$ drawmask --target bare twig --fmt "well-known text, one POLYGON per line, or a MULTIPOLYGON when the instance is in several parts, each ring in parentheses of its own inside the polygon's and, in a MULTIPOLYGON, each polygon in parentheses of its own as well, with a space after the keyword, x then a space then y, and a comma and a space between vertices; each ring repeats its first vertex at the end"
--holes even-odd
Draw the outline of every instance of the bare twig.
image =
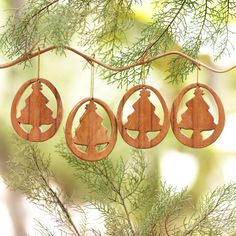
MULTIPOLYGON (((122 67, 113 67, 98 60, 89 55, 68 46, 64 46, 64 48, 75 53, 76 54, 82 57, 89 62, 93 62, 109 70, 114 71, 122 71, 127 70, 134 67, 147 64, 159 59, 172 55, 176 55, 184 58, 187 60, 191 61, 194 65, 200 69, 200 67, 202 67, 213 72, 218 73, 225 73, 230 71, 236 68, 236 65, 230 67, 222 70, 216 69, 209 66, 198 60, 196 60, 186 54, 179 51, 170 51, 153 57, 146 60, 139 60, 126 66, 122 67)), ((39 52, 38 51, 32 52, 30 51, 21 57, 8 63, 2 64, 0 64, 0 69, 3 69, 8 68, 28 60, 37 56, 38 56, 39 52)), ((40 54, 42 54, 56 49, 60 47, 57 46, 51 46, 40 50, 40 54)))

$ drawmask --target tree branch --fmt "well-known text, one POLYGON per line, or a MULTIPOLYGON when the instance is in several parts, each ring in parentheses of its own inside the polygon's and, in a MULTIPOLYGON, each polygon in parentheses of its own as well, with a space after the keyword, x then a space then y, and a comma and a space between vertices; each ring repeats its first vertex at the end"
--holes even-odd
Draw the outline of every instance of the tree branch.
POLYGON ((165 232, 167 236, 170 236, 168 229, 168 221, 169 217, 168 215, 165 219, 164 225, 165 229, 165 232))
MULTIPOLYGON (((225 73, 230 71, 236 68, 236 64, 228 68, 220 70, 211 67, 198 60, 196 60, 186 54, 179 51, 170 51, 153 57, 146 60, 139 60, 128 65, 123 67, 113 67, 98 60, 89 55, 68 46, 64 46, 63 48, 73 52, 78 55, 82 57, 89 62, 92 62, 97 64, 109 70, 114 71, 122 71, 127 70, 134 67, 147 64, 159 59, 172 55, 176 55, 185 58, 185 59, 191 61, 199 70, 201 66, 202 67, 213 72, 218 73, 225 73)), ((37 51, 35 52, 29 52, 21 57, 8 63, 2 64, 0 64, 0 69, 5 69, 23 62, 35 57, 38 56, 39 52, 37 51)), ((51 46, 47 48, 45 48, 40 50, 40 54, 41 54, 60 48, 57 46, 51 46)))
POLYGON ((107 174, 107 172, 105 168, 105 173, 97 166, 98 169, 101 175, 105 177, 106 179, 110 184, 114 192, 119 196, 120 200, 120 204, 123 208, 126 216, 127 218, 128 223, 132 234, 132 236, 135 236, 135 234, 131 221, 129 213, 126 205, 125 200, 120 191, 116 187, 107 174))
POLYGON ((154 42, 147 47, 144 51, 139 58, 140 58, 144 57, 151 48, 161 39, 166 32, 168 32, 169 29, 173 23, 180 13, 184 6, 186 2, 186 0, 183 0, 183 1, 180 7, 175 15, 171 21, 167 26, 165 29, 154 42))
POLYGON ((223 192, 219 197, 219 198, 216 203, 215 205, 210 211, 205 213, 201 219, 200 219, 191 226, 190 229, 186 230, 183 234, 183 236, 186 236, 191 235, 198 226, 207 219, 207 217, 211 215, 221 203, 222 202, 220 202, 222 198, 225 194, 226 190, 227 191, 227 187, 226 189, 225 188, 223 192))
POLYGON ((47 9, 52 5, 60 1, 58 0, 54 0, 54 1, 48 4, 37 12, 37 13, 34 14, 31 19, 32 19, 37 16, 42 12, 47 9))
POLYGON ((43 173, 38 164, 37 159, 37 157, 34 149, 31 144, 30 147, 33 153, 32 157, 36 167, 39 172, 41 178, 47 187, 53 198, 56 199, 57 204, 58 204, 62 211, 65 215, 69 223, 70 223, 73 230, 76 234, 76 236, 81 236, 72 219, 67 209, 62 202, 55 191, 52 189, 45 177, 43 173))

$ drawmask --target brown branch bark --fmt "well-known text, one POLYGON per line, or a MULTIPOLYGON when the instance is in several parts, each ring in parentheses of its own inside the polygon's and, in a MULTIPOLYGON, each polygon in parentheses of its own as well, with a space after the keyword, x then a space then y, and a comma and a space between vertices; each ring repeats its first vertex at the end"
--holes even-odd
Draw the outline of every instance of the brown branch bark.
MULTIPOLYGON (((138 60, 126 66, 122 67, 113 67, 109 65, 104 63, 101 61, 96 59, 91 56, 84 53, 68 46, 64 46, 64 48, 82 57, 90 63, 92 62, 112 71, 122 71, 127 70, 131 68, 150 63, 154 61, 168 56, 175 55, 182 57, 191 62, 199 69, 202 67, 213 72, 218 73, 225 73, 230 71, 236 68, 236 64, 228 68, 220 70, 209 66, 198 60, 196 60, 186 54, 179 51, 170 51, 153 57, 146 60, 138 60)), ((21 57, 8 63, 2 64, 0 64, 0 69, 5 69, 23 62, 35 57, 38 56, 39 52, 35 51, 36 52, 29 52, 21 57)), ((51 46, 40 50, 40 54, 41 54, 54 50, 58 48, 58 46, 51 46)))

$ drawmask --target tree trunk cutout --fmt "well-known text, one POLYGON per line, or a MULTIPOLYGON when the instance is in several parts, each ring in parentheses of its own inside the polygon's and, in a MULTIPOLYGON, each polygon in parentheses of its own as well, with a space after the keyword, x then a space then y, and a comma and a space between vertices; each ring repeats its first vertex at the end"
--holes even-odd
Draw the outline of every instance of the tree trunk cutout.
POLYGON ((203 98, 204 93, 203 92, 198 86, 195 90, 194 94, 195 96, 190 100, 186 103, 187 109, 181 116, 182 118, 181 122, 179 124, 179 128, 189 130, 193 130, 192 138, 194 143, 200 143, 204 140, 203 139, 201 132, 203 131, 207 131, 214 130, 216 126, 214 122, 214 118, 213 117, 209 111, 209 107, 208 105, 203 98))
POLYGON ((162 127, 159 123, 160 121, 159 117, 155 114, 155 106, 151 103, 149 99, 150 95, 150 91, 146 90, 147 89, 142 89, 140 93, 140 98, 133 104, 134 112, 128 116, 128 120, 124 127, 129 130, 138 131, 139 133, 137 137, 136 138, 139 142, 148 144, 149 143, 149 139, 147 135, 148 132, 152 132, 159 131, 163 128, 162 127))
POLYGON ((75 137, 73 138, 73 142, 78 145, 83 145, 87 146, 87 152, 90 157, 90 155, 94 155, 97 153, 96 146, 102 144, 108 144, 110 140, 110 139, 107 133, 107 129, 102 125, 103 119, 97 114, 96 109, 97 109, 96 104, 92 101, 90 101, 86 106, 86 110, 80 119, 80 123, 75 132, 75 137))
POLYGON ((42 133, 41 129, 40 128, 41 125, 48 125, 52 124, 56 121, 55 120, 52 115, 54 115, 53 114, 52 110, 48 108, 46 104, 50 101, 43 95, 42 90, 42 86, 40 82, 34 82, 32 86, 33 91, 25 101, 26 105, 21 111, 21 114, 19 118, 17 118, 17 121, 22 124, 27 124, 32 126, 30 133, 31 136, 39 137, 42 133))

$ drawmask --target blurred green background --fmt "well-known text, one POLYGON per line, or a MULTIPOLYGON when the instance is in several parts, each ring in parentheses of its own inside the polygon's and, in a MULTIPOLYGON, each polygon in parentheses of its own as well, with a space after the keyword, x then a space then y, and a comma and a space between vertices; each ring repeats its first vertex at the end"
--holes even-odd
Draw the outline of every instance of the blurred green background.
MULTIPOLYGON (((195 201, 210 188, 236 180, 236 144, 235 140, 236 122, 236 108, 234 98, 236 94, 236 70, 223 74, 218 74, 202 69, 199 73, 199 81, 207 84, 215 90, 223 102, 226 115, 226 122, 225 127, 221 135, 215 143, 206 148, 196 149, 189 148, 179 143, 170 129, 168 134, 162 143, 155 147, 144 151, 146 157, 157 174, 157 182, 161 177, 161 180, 180 189, 189 185, 189 192, 195 201)), ((39 144, 41 149, 46 153, 52 153, 52 167, 58 182, 67 194, 77 198, 82 191, 81 187, 74 178, 70 169, 65 165, 65 161, 53 154, 56 145, 64 136, 64 129, 67 116, 74 105, 83 98, 89 96, 90 70, 84 67, 84 61, 69 51, 65 57, 51 52, 41 56, 41 77, 49 80, 56 86, 62 97, 64 106, 64 115, 61 127, 55 136, 47 142, 39 144)), ((24 65, 18 65, 8 69, 0 70, 0 92, 1 96, 0 103, 0 138, 1 144, 0 155, 0 169, 4 172, 4 163, 7 158, 8 151, 11 147, 10 136, 14 131, 11 125, 10 116, 11 103, 19 87, 26 81, 37 76, 37 58, 31 60, 33 66, 24 68, 24 65)), ((3 181, 1 179, 0 184, 0 220, 0 227, 3 231, 2 235, 14 235, 15 230, 17 236, 25 235, 31 221, 29 219, 33 214, 31 209, 18 193, 11 192, 5 188, 3 181)), ((163 59, 154 63, 154 70, 148 75, 147 84, 151 85, 158 89, 166 100, 169 110, 178 92, 186 85, 196 81, 196 72, 190 75, 185 83, 174 85, 164 81, 165 74, 168 64, 168 59, 163 59)), ((115 85, 107 85, 106 82, 96 76, 95 83, 95 96, 105 101, 115 113, 119 102, 125 92, 125 89, 117 89, 115 85)), ((212 52, 208 48, 204 48, 199 58, 203 62, 214 67, 224 68, 236 63, 235 52, 231 52, 231 57, 224 57, 215 64, 211 59, 212 52)), ((12 13, 22 4, 23 0, 5 0, 0 2, 0 25, 4 25, 8 16, 12 13)), ((133 8, 136 14, 136 26, 138 27, 150 20, 151 10, 148 1, 143 1, 145 5, 133 8)), ((118 141, 110 157, 114 159, 119 158, 121 154, 128 155, 131 148, 118 136, 118 141)), ((0 54, 0 64, 9 61, 0 54)), ((234 21, 231 26, 235 27, 234 21)))

